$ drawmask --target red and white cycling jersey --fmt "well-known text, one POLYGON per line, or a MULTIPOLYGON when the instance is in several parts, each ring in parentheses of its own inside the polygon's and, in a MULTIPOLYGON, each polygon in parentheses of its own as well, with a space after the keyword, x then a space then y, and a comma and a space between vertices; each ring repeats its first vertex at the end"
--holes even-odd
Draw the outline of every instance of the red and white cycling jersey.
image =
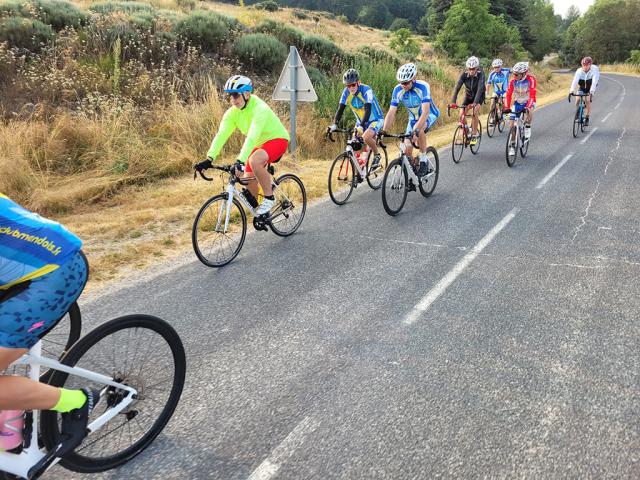
POLYGON ((529 74, 527 74, 524 78, 520 79, 512 78, 509 83, 506 96, 506 108, 510 110, 512 103, 512 98, 514 103, 525 104, 527 108, 531 108, 536 103, 536 93, 537 81, 535 77, 529 74))

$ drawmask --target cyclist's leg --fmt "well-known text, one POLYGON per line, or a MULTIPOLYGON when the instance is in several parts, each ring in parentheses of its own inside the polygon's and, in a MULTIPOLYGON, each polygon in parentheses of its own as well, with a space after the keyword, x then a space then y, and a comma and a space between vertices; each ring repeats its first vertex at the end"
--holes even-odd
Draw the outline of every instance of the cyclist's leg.
MULTIPOLYGON (((413 145, 411 139, 405 139, 404 143, 405 143, 406 148, 405 152, 406 154, 409 158, 413 158, 413 145)), ((409 134, 413 131, 416 121, 411 119, 410 118, 405 131, 405 134, 409 134)))
MULTIPOLYGON (((269 198, 273 195, 271 183, 271 177, 267 170, 267 164, 276 161, 286 152, 288 145, 288 139, 279 138, 267 141, 262 145, 255 148, 248 158, 245 173, 245 177, 250 177, 255 176, 263 190, 264 196, 269 198)), ((256 182, 251 182, 248 186, 250 192, 257 198, 258 191, 256 182)))
POLYGON ((586 106, 585 110, 585 114, 588 118, 590 116, 591 104, 591 98, 589 94, 589 92, 585 91, 586 96, 584 97, 586 106))
POLYGON ((529 126, 533 125, 532 124, 533 119, 533 115, 536 105, 534 102, 531 107, 528 110, 528 111, 527 115, 525 119, 525 123, 529 126))
POLYGON ((377 133, 381 127, 381 121, 372 122, 364 133, 363 138, 365 142, 373 152, 374 154, 378 154, 378 148, 376 143, 377 133))
MULTIPOLYGON (((49 330, 67 311, 80 295, 86 283, 88 271, 86 261, 79 251, 75 256, 57 269, 47 275, 34 279, 26 289, 2 303, 0 314, 0 370, 4 369, 39 341, 41 336, 49 330)), ((68 411, 82 406, 86 400, 81 391, 63 390, 38 383, 25 377, 0 376, 0 409, 16 409, 20 410, 37 409, 55 409, 59 411, 68 411)))

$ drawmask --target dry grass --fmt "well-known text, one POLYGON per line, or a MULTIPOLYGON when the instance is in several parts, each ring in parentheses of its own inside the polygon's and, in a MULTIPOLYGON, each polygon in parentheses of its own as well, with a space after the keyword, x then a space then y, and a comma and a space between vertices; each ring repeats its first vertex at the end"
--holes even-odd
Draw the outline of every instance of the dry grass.
POLYGON ((640 75, 640 64, 619 63, 617 64, 606 64, 600 65, 601 72, 606 73, 616 73, 636 76, 640 75))

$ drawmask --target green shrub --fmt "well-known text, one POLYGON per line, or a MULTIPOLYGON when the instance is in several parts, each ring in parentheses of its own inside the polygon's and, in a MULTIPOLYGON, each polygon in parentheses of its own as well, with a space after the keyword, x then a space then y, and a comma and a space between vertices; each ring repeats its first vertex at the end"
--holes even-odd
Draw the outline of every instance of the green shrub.
POLYGON ((389 28, 390 31, 394 32, 403 28, 411 30, 412 27, 410 22, 407 19, 403 18, 396 18, 391 24, 389 28))
POLYGON ((287 57, 287 46, 274 37, 260 33, 246 35, 239 38, 235 43, 233 49, 233 53, 239 60, 243 64, 255 71, 262 72, 271 72, 279 70, 283 65, 287 57))
POLYGON ((16 17, 9 17, 0 20, 0 42, 8 42, 9 46, 27 49, 32 52, 36 52, 40 50, 42 46, 50 42, 54 36, 53 30, 50 26, 43 23, 38 20, 16 17))
POLYGON ((254 4, 256 8, 265 10, 273 12, 278 10, 279 6, 277 2, 273 0, 265 0, 265 1, 258 3, 254 4))
POLYGON ((40 21, 45 24, 50 25, 57 31, 61 30, 66 27, 71 26, 76 28, 86 24, 90 17, 88 14, 75 5, 67 1, 61 0, 30 0, 29 2, 17 0, 5 0, 0 2, 0 17, 12 16, 16 17, 31 18, 40 21))
POLYGON ((177 5, 180 9, 189 11, 194 10, 196 5, 196 1, 194 0, 177 0, 177 5))
POLYGON ((147 3, 134 1, 106 1, 94 4, 89 7, 90 10, 96 13, 103 14, 109 14, 117 11, 120 12, 130 13, 139 12, 147 12, 151 13, 155 12, 155 8, 151 5, 147 3))
POLYGON ((368 46, 364 46, 359 49, 359 53, 363 54, 372 60, 378 62, 383 62, 391 64, 400 64, 400 59, 396 56, 389 53, 384 50, 377 50, 373 48, 368 46))
POLYGON ((627 63, 636 64, 640 64, 640 50, 631 50, 629 60, 628 58, 627 63))
POLYGON ((402 58, 411 60, 417 56, 420 52, 420 46, 412 34, 411 31, 405 28, 402 28, 394 32, 393 37, 390 43, 390 47, 398 53, 402 58))
POLYGON ((228 17, 226 21, 224 16, 208 11, 199 10, 192 13, 177 23, 175 27, 175 33, 199 47, 204 51, 211 52, 217 52, 226 42, 230 34, 230 23, 228 17))
POLYGON ((308 16, 305 12, 298 10, 294 10, 293 13, 294 17, 298 18, 299 19, 309 19, 309 14, 308 16))
POLYGON ((145 29, 151 29, 155 24, 157 16, 154 12, 142 11, 132 13, 129 17, 131 24, 137 27, 145 29))
POLYGON ((339 22, 346 24, 348 23, 348 19, 345 15, 341 14, 336 17, 339 22))
POLYGON ((321 69, 330 70, 335 65, 336 61, 342 58, 343 52, 336 44, 322 37, 311 35, 303 37, 303 52, 314 57, 316 63, 321 69))
POLYGON ((324 85, 328 80, 327 76, 314 66, 308 66, 310 67, 305 67, 315 89, 319 86, 324 85))
POLYGON ((16 17, 31 17, 31 12, 28 7, 28 4, 20 0, 2 0, 0 3, 0 17, 7 17, 11 16, 16 17))
POLYGON ((299 29, 271 20, 266 20, 259 25, 255 30, 259 33, 264 33, 269 34, 275 37, 286 45, 293 45, 300 49, 302 49, 304 45, 304 33, 299 29))

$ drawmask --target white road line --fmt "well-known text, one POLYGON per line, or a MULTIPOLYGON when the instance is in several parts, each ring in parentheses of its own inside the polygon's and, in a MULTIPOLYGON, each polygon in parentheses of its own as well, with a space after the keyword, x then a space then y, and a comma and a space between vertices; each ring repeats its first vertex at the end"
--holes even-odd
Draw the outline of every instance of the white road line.
POLYGON ((248 478, 248 480, 270 480, 275 476, 283 463, 292 456, 295 450, 303 443, 307 436, 313 432, 320 424, 320 422, 310 417, 305 417, 287 437, 283 441, 279 446, 275 448, 269 457, 263 461, 260 465, 248 478))
POLYGON ((583 144, 586 143, 589 139, 598 129, 598 127, 596 127, 579 143, 583 144))
POLYGON ((543 187, 560 169, 574 154, 574 151, 563 158, 563 160, 551 170, 537 186, 536 188, 539 189, 543 187))
POLYGON ((601 122, 603 123, 607 121, 612 114, 614 112, 611 112, 603 118, 601 122))
POLYGON ((620 107, 621 103, 620 101, 614 108, 614 110, 616 110, 620 107))
POLYGON ((413 309, 404 320, 404 324, 411 325, 417 321, 422 314, 433 304, 456 279, 474 260, 489 244, 497 235, 501 231, 511 222, 518 212, 520 208, 514 208, 495 226, 452 268, 423 298, 413 309))

